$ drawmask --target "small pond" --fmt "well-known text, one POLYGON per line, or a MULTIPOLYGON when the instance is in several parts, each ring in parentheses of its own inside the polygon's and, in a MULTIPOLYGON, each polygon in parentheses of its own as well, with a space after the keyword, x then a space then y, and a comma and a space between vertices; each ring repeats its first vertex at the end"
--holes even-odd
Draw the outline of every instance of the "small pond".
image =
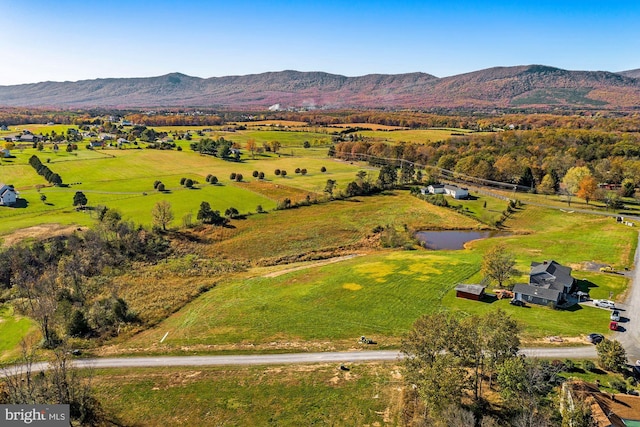
POLYGON ((463 249, 465 243, 473 240, 510 235, 510 233, 498 231, 483 231, 461 230, 448 230, 446 231, 423 231, 417 232, 415 237, 428 249, 437 250, 452 250, 463 249))

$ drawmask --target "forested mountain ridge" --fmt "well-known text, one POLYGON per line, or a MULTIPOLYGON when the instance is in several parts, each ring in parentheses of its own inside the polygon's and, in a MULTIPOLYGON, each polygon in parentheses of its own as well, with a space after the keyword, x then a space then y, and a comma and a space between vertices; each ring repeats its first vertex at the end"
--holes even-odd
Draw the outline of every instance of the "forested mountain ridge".
POLYGON ((540 65, 498 67, 442 78, 423 73, 413 73, 392 75, 372 74, 356 77, 350 77, 320 72, 283 71, 241 76, 214 77, 206 79, 175 73, 150 78, 115 78, 88 80, 73 82, 46 82, 0 87, 0 106, 41 107, 202 107, 236 109, 264 109, 277 103, 284 108, 508 108, 513 107, 627 109, 640 105, 640 81, 637 70, 615 73, 600 71, 571 71, 540 65))

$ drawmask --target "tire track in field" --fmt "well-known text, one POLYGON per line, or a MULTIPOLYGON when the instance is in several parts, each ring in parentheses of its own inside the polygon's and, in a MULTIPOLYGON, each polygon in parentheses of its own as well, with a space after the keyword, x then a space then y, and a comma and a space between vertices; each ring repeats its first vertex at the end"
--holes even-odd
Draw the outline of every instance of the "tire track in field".
POLYGON ((348 255, 342 256, 324 260, 301 266, 295 267, 266 274, 261 277, 268 278, 272 278, 280 276, 292 272, 326 265, 342 261, 356 257, 364 255, 365 254, 352 254, 348 255))

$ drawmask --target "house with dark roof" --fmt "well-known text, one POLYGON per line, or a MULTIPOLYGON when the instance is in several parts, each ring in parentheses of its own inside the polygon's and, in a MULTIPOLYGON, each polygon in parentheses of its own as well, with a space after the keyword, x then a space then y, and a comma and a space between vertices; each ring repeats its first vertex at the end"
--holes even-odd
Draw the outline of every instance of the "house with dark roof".
POLYGON ((1 183, 0 184, 0 206, 11 206, 15 204, 17 200, 17 194, 13 186, 1 183))
POLYGON ((555 307, 564 303, 568 300, 568 295, 574 290, 575 280, 571 275, 572 269, 551 260, 552 261, 534 262, 531 263, 531 267, 528 284, 516 284, 513 290, 515 299, 535 304, 555 307))

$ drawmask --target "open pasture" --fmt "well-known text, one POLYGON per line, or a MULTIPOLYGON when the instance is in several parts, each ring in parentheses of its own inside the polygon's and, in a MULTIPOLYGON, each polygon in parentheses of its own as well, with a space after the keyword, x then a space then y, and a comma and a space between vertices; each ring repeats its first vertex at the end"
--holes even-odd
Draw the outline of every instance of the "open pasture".
POLYGON ((262 127, 266 126, 271 127, 275 126, 276 127, 305 127, 309 126, 307 122, 287 120, 280 120, 275 119, 271 120, 263 120, 245 121, 241 121, 235 122, 232 124, 243 125, 249 127, 262 127))
POLYGON ((423 144, 427 144, 439 141, 443 141, 456 136, 455 134, 469 133, 469 130, 449 129, 416 129, 414 130, 402 130, 386 131, 368 130, 356 132, 359 134, 376 142, 385 142, 392 143, 409 142, 423 144))
POLYGON ((409 129, 405 127, 377 124, 373 123, 343 123, 341 124, 332 124, 327 127, 332 128, 343 128, 341 129, 350 128, 361 128, 374 131, 390 131, 405 130, 409 129))
MULTIPOLYGON (((271 265, 279 259, 299 260, 304 259, 315 260, 318 253, 320 257, 343 254, 346 248, 358 249, 367 252, 374 249, 375 239, 371 230, 376 226, 389 224, 401 230, 404 224, 413 229, 438 228, 448 224, 462 228, 473 228, 480 225, 471 219, 454 213, 448 213, 403 193, 399 194, 364 198, 347 201, 339 201, 295 209, 252 215, 243 220, 233 220, 230 227, 193 230, 196 235, 209 243, 194 244, 186 250, 204 257, 211 262, 232 262, 252 266, 271 265)), ((185 277, 176 266, 193 264, 188 257, 183 260, 172 259, 152 269, 145 269, 121 276, 116 281, 121 294, 146 323, 156 323, 185 304, 197 294, 199 288, 225 279, 224 275, 185 277)), ((288 268, 286 264, 263 268, 242 273, 241 278, 260 276, 288 268)), ((303 262, 293 266, 305 266, 303 262)))
POLYGON ((73 194, 77 191, 84 191, 90 206, 103 205, 120 210, 126 218, 145 225, 151 224, 150 210, 157 201, 166 200, 171 202, 177 221, 190 212, 195 216, 202 201, 208 201, 214 209, 223 211, 232 206, 242 213, 254 212, 259 204, 266 210, 272 210, 285 196, 298 201, 310 193, 314 198, 322 195, 327 179, 337 180, 339 190, 354 179, 359 166, 326 158, 276 157, 263 157, 249 158, 240 162, 226 161, 210 156, 205 156, 189 151, 150 150, 141 149, 79 150, 71 155, 27 149, 15 152, 16 158, 2 168, 2 181, 15 185, 23 200, 22 207, 3 207, 0 211, 0 219, 11 219, 11 221, 0 221, 0 234, 6 234, 12 230, 40 223, 42 214, 49 216, 46 222, 75 223, 86 225, 88 213, 77 213, 72 206, 73 194), (45 187, 39 190, 35 186, 47 183, 28 164, 28 159, 34 153, 55 172, 59 174, 68 187, 45 187), (190 178, 199 183, 191 190, 179 185, 182 177, 190 178), (155 191, 152 184, 157 180, 162 181, 168 191, 162 193, 155 191), (258 182, 252 175, 253 171, 265 172, 265 182, 258 182), (217 176, 219 185, 212 185, 205 182, 207 174, 217 176), (243 174, 243 182, 230 181, 231 172, 243 174), (275 176, 275 169, 287 170, 287 177, 275 176), (295 168, 307 169, 307 175, 295 174, 295 168), (40 201, 41 194, 46 197, 46 201, 40 201), (320 171, 323 166, 327 168, 326 173, 320 171))
POLYGON ((253 216, 249 220, 236 222, 233 237, 220 241, 212 249, 217 253, 249 260, 256 260, 303 254, 312 251, 320 251, 357 244, 373 234, 372 230, 377 226, 385 226, 390 225, 399 230, 405 226, 411 230, 459 228, 457 229, 477 229, 485 226, 470 218, 447 210, 443 210, 411 196, 406 192, 397 192, 392 194, 369 197, 362 197, 253 216))
MULTIPOLYGON (((252 279, 230 280, 207 292, 156 327, 137 336, 124 345, 128 348, 150 348, 168 331, 167 349, 183 346, 215 347, 278 344, 297 342, 325 342, 331 348, 349 348, 352 336, 371 335, 386 345, 397 345, 400 337, 420 314, 444 310, 459 310, 465 313, 481 313, 502 308, 521 321, 527 339, 532 341, 550 335, 580 337, 587 331, 607 332, 607 311, 590 307, 568 310, 556 310, 533 305, 526 308, 511 306, 507 300, 478 302, 456 298, 453 289, 457 283, 477 283, 483 278, 480 269, 483 252, 500 241, 515 254, 520 275, 513 278, 515 282, 527 281, 530 262, 553 259, 574 269, 574 276, 597 297, 614 293, 614 298, 621 296, 628 284, 625 277, 584 270, 586 261, 622 262, 632 256, 637 236, 611 219, 585 215, 562 216, 560 211, 527 206, 515 213, 506 223, 512 235, 470 242, 464 251, 411 251, 371 253, 333 264, 311 267, 273 277, 255 271, 252 279)), ((367 216, 362 206, 358 214, 347 209, 352 200, 253 217, 239 225, 233 234, 215 245, 216 254, 234 254, 240 258, 257 260, 270 254, 284 256, 321 248, 335 246, 341 241, 358 241, 371 225, 384 221, 380 216, 367 216), (326 229, 314 222, 324 207, 332 209, 336 224, 326 229), (259 246, 251 243, 256 241, 250 226, 263 231, 259 246), (342 230, 346 233, 338 239, 331 241, 329 229, 342 230), (346 217, 355 221, 351 232, 346 217), (295 223, 294 215, 306 221, 295 223), (318 229, 318 237, 309 233, 318 229), (288 228, 282 224, 299 224, 288 228)), ((442 223, 456 229, 451 212, 420 202, 414 206, 416 216, 405 223, 416 228, 420 218, 434 218, 418 211, 423 204, 446 215, 442 223)), ((380 214, 393 211, 392 205, 405 206, 393 196, 376 196, 370 207, 378 207, 380 214)), ((438 228, 437 222, 424 221, 424 228, 438 228)), ((409 217, 396 209, 397 219, 409 217)), ((364 197, 358 204, 367 203, 364 197)))
POLYGON ((440 310, 442 297, 459 282, 475 273, 479 267, 477 255, 465 252, 454 258, 447 254, 423 252, 385 252, 350 259, 333 264, 293 272, 275 277, 257 277, 221 284, 200 297, 156 327, 135 336, 123 346, 130 347, 150 347, 158 342, 168 330, 170 334, 160 347, 263 344, 277 342, 285 346, 289 343, 299 344, 299 341, 329 341, 336 345, 334 340, 353 343, 362 335, 375 337, 382 346, 398 345, 398 339, 422 313, 440 310))
POLYGON ((349 371, 342 371, 334 364, 319 364, 295 366, 219 367, 174 368, 170 370, 155 368, 98 370, 93 373, 92 384, 106 413, 124 425, 221 425, 238 426, 365 425, 400 424, 399 404, 401 381, 397 367, 392 364, 354 364, 349 371))

